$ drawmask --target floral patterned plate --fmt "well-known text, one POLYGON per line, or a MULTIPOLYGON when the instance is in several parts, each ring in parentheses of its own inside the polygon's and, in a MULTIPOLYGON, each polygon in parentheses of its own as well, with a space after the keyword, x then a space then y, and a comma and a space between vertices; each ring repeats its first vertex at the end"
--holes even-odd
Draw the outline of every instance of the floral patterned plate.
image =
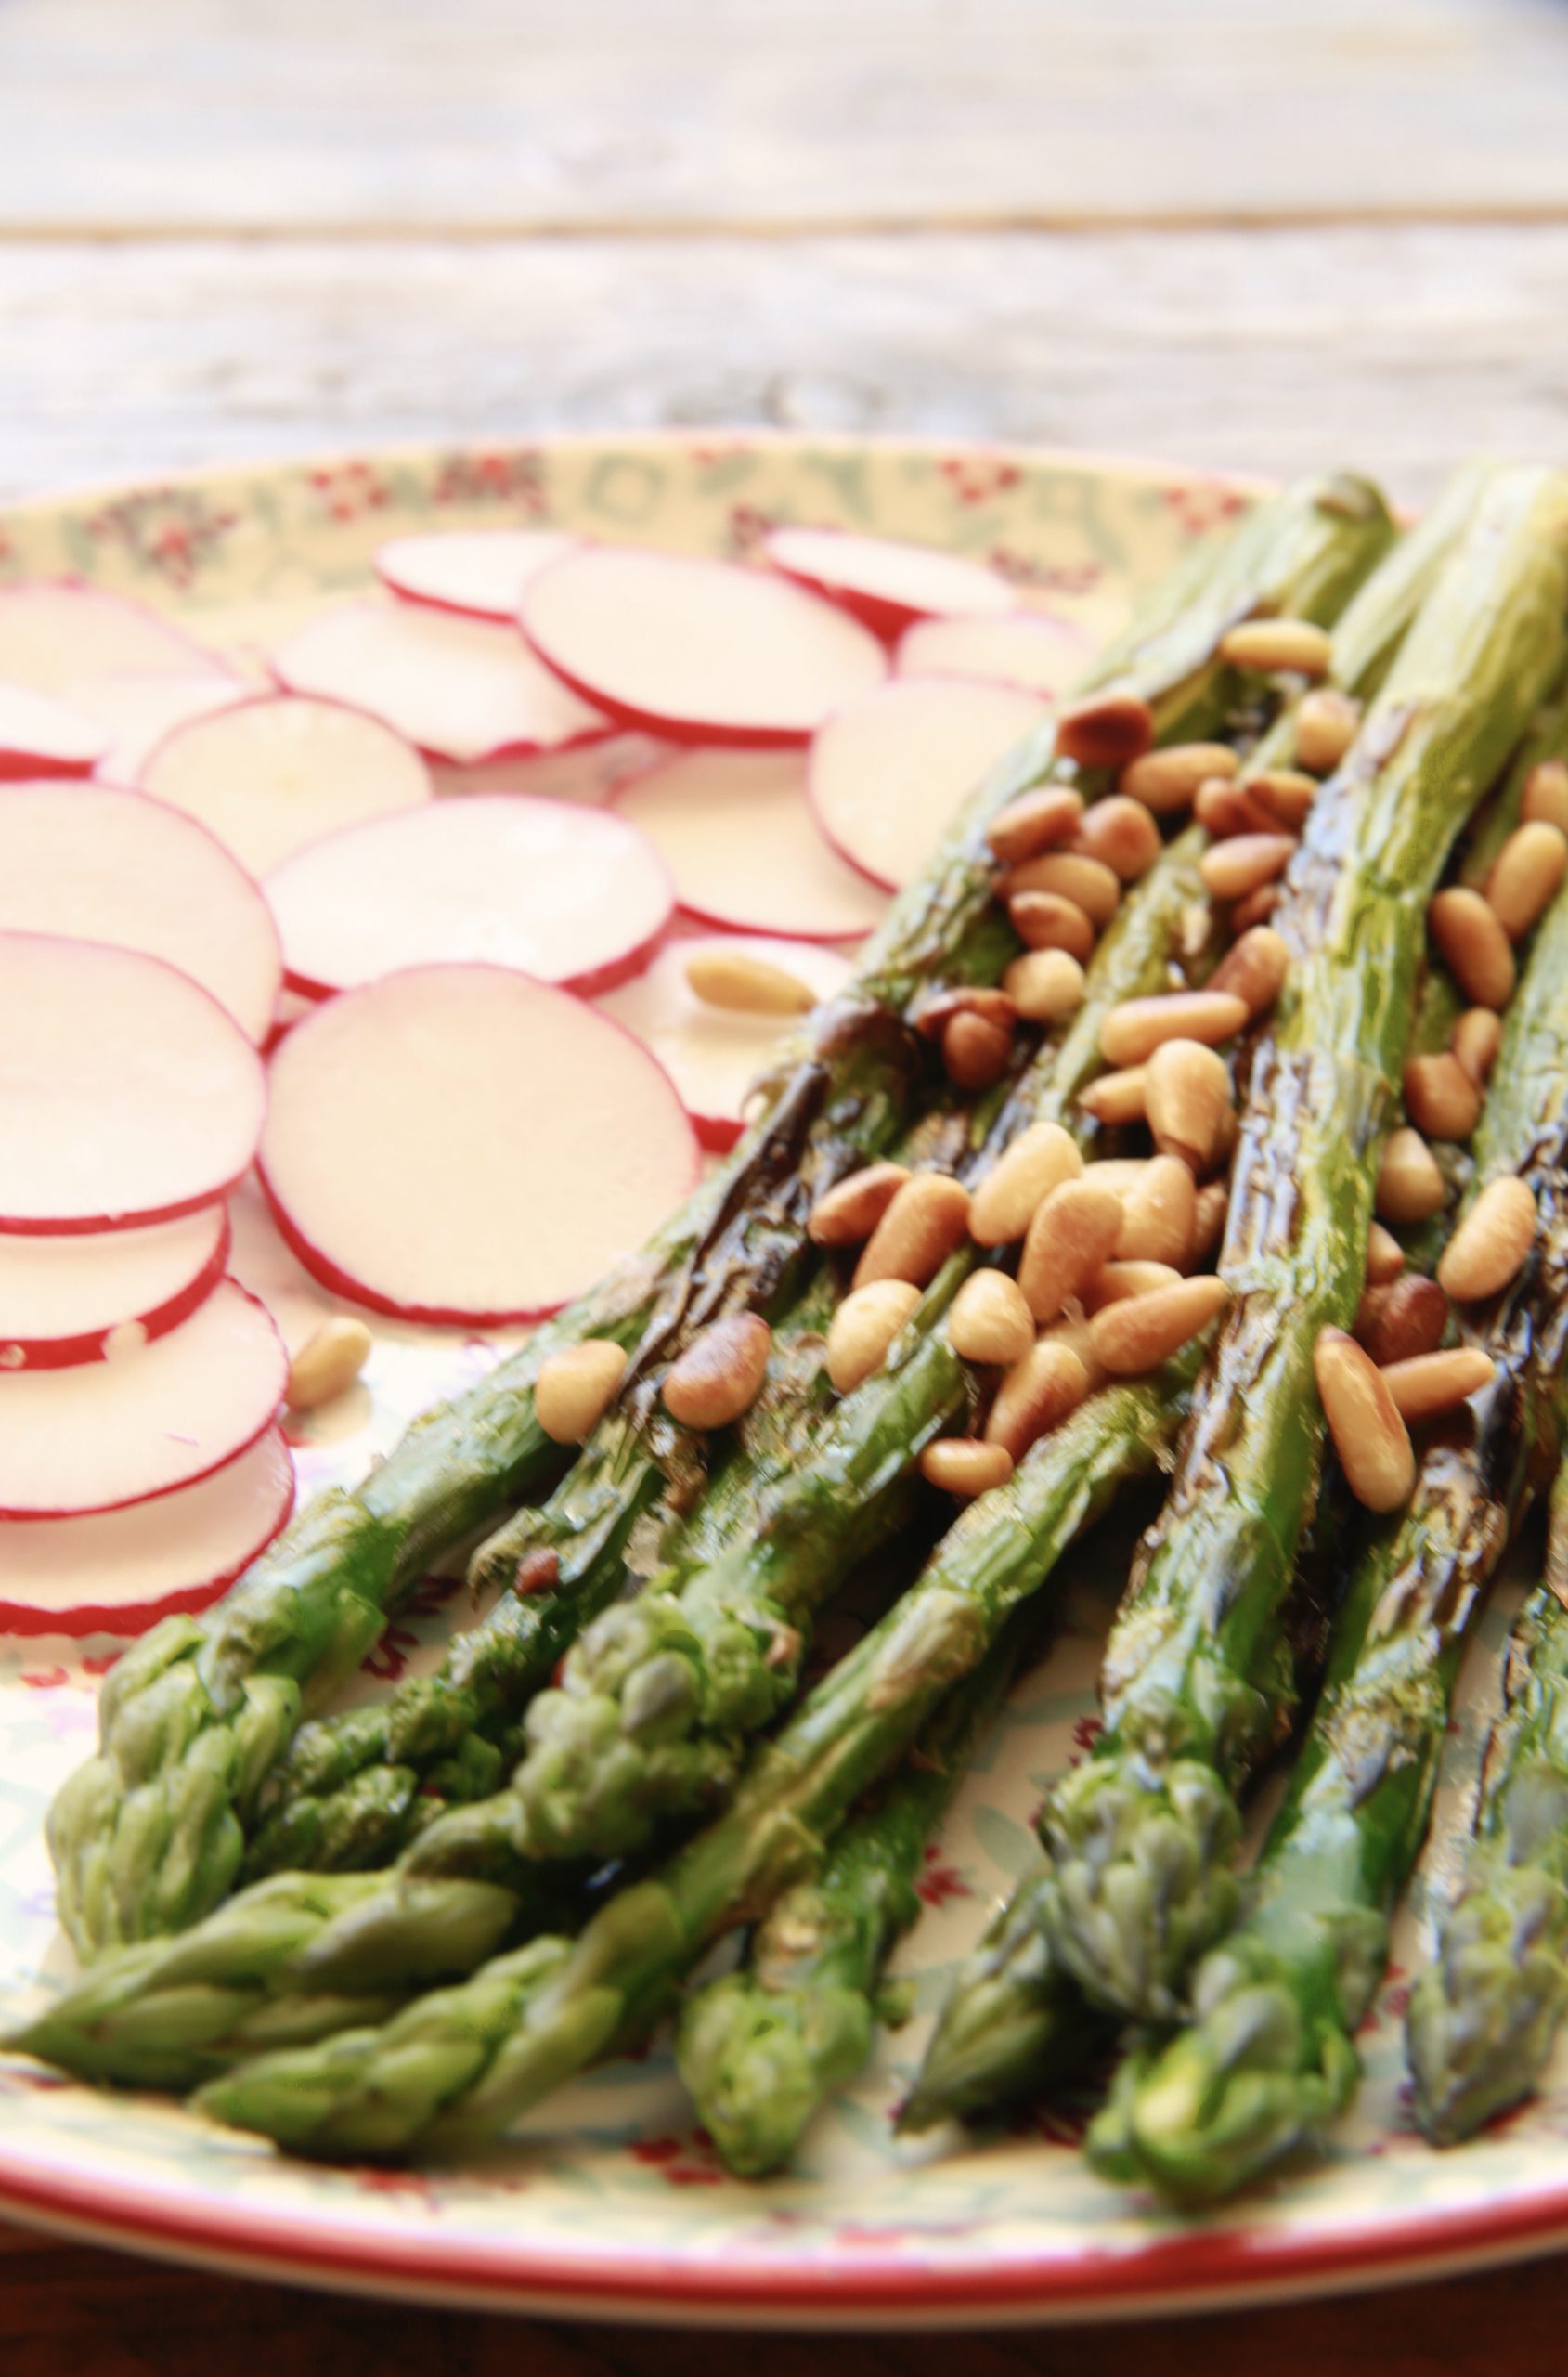
MULTIPOLYGON (((1100 2185, 1073 2150, 1079 2116, 1069 2109, 985 2137, 895 2143, 887 2119, 915 2063, 945 1976, 1028 1854, 1028 1817, 1047 1777, 1092 1739, 1096 1645, 1125 1565, 1125 1542, 1093 1541, 1061 1592, 1056 1649, 1018 1690, 927 1868, 927 1916, 899 1960, 914 1984, 916 2016, 815 2126, 791 2176, 761 2188, 729 2180, 684 2106, 666 2046, 580 2083, 482 2163, 430 2174, 306 2167, 149 2098, 101 2096, 0 2059, 0 2209, 21 2219, 155 2254, 381 2294, 586 2315, 803 2325, 1110 2317, 1429 2274, 1568 2241, 1568 2062, 1543 2100, 1476 2147, 1438 2158, 1413 2135, 1400 2079, 1402 1983, 1441 1851, 1418 1884, 1385 1993, 1364 2039, 1368 2082, 1326 2162, 1301 2166, 1222 2215, 1180 2220, 1100 2185)), ((929 542, 991 561, 1016 578, 1021 598, 1099 637, 1179 551, 1245 504, 1245 490, 1144 465, 1041 454, 721 435, 694 440, 614 436, 496 451, 414 452, 221 473, 32 505, 0 516, 0 578, 71 574, 141 597, 251 667, 284 627, 369 583, 378 544, 420 528, 538 522, 690 550, 743 554, 777 520, 836 523, 929 542)), ((0 2005, 62 1983, 71 1961, 55 1926, 41 1825, 50 1792, 93 1740, 95 1684, 117 1651, 105 1640, 0 1642, 0 2005)), ((364 1389, 295 1446, 303 1490, 357 1473, 421 1406, 491 1358, 483 1344, 382 1324, 364 1389)), ((265 1290, 291 1336, 313 1326, 325 1303, 242 1198, 237 1218, 238 1268, 265 1290)), ((455 1585, 434 1578, 370 1657, 364 1690, 434 1655, 455 1585)), ((1474 1778, 1478 1721, 1469 1710, 1456 1728, 1445 1795, 1450 1813, 1474 1778)), ((531 781, 594 798, 612 761, 584 754, 531 781)), ((1471 1686, 1484 1692, 1507 1617, 1493 1608, 1471 1686)))

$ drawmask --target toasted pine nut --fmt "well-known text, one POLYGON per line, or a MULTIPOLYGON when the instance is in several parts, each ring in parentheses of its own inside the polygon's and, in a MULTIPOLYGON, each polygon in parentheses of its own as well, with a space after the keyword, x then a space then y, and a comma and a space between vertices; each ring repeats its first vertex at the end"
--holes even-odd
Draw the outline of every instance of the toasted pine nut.
POLYGON ((1443 1176, 1427 1144, 1418 1132, 1406 1125, 1393 1131, 1382 1150, 1376 1184, 1374 1202, 1377 1215, 1385 1222, 1405 1226, 1425 1220, 1442 1209, 1446 1195, 1443 1176))
POLYGON ((844 1177, 815 1201, 808 1224, 808 1235, 813 1243, 825 1249, 862 1244, 871 1236, 900 1189, 911 1176, 907 1167, 891 1162, 878 1162, 844 1177))
POLYGON ((1315 778, 1299 770, 1267 770, 1246 778, 1243 787, 1251 806, 1262 815, 1265 830, 1270 827, 1299 835, 1320 787, 1315 778))
POLYGON ((670 1367, 663 1383, 662 1398, 668 1413, 681 1424, 696 1429, 714 1429, 732 1423, 750 1408, 763 1385, 771 1343, 771 1332, 766 1321, 752 1312, 724 1316, 702 1330, 670 1367))
POLYGON ((1160 1261, 1185 1271, 1190 1260, 1196 1224, 1197 1191, 1188 1167, 1173 1156, 1160 1154, 1150 1161, 1142 1177, 1124 1196, 1121 1227, 1113 1251, 1117 1259, 1160 1261))
POLYGON ((1239 766, 1238 755, 1226 745, 1202 742, 1169 746, 1147 754, 1123 770, 1119 784, 1120 792, 1140 801, 1158 817, 1190 809, 1199 786, 1208 779, 1234 777, 1239 766))
POLYGON ((306 1340, 290 1362, 285 1397, 287 1408, 297 1412, 314 1409, 334 1399, 357 1380, 372 1348, 371 1333, 363 1322, 348 1316, 335 1314, 321 1323, 306 1340))
POLYGON ((1249 1019, 1246 999, 1235 992, 1204 989, 1152 995, 1123 1001, 1105 1015, 1100 1034, 1101 1052, 1108 1064, 1119 1067, 1145 1062, 1167 1039, 1186 1038, 1214 1046, 1233 1037, 1249 1019))
POLYGON ((880 1279, 846 1295, 834 1315, 826 1339, 825 1366, 830 1382, 838 1393, 847 1395, 881 1366, 892 1344, 920 1299, 920 1289, 902 1279, 880 1279))
POLYGON ((1232 908, 1230 921, 1232 931, 1238 936, 1267 922, 1278 907, 1282 895, 1282 885, 1276 880, 1263 885, 1232 908))
POLYGON ((1098 1159, 1084 1165, 1082 1176, 1099 1187, 1104 1187, 1123 1200, 1142 1186, 1147 1176, 1152 1159, 1147 1157, 1098 1159))
POLYGON ((954 1085, 965 1092, 978 1092, 992 1086, 1005 1073, 1013 1047, 1012 1031, 968 1010, 953 1015, 943 1033, 941 1047, 944 1069, 954 1085))
POLYGON ((901 1279, 924 1288, 965 1238, 969 1220, 969 1197, 962 1183, 941 1173, 925 1172, 913 1174, 898 1189, 862 1253, 851 1282, 856 1289, 881 1279, 901 1279))
POLYGON ((1119 793, 1095 803, 1088 809, 1070 847, 1108 865, 1123 884, 1142 878, 1158 858, 1162 846, 1159 827, 1152 813, 1144 803, 1119 793))
POLYGON ((1056 1318, 1069 1302, 1080 1297, 1116 1249, 1123 1219, 1121 1200, 1103 1187, 1084 1179, 1066 1181, 1050 1194, 1034 1215, 1018 1263, 1018 1284, 1036 1322, 1044 1323, 1056 1318))
POLYGON ((1451 1051, 1472 1081, 1482 1087, 1487 1083, 1500 1049, 1502 1028, 1497 1013, 1484 1007, 1467 1009, 1457 1020, 1450 1038, 1451 1051))
POLYGON ((1482 1101, 1480 1088, 1455 1055, 1447 1051, 1419 1055, 1408 1059, 1404 1070, 1405 1106, 1413 1124, 1427 1137, 1458 1141, 1468 1138, 1479 1121, 1482 1101))
POLYGON ((1510 1176, 1494 1180, 1484 1187, 1456 1229, 1438 1266, 1437 1277, 1442 1286, 1456 1301, 1469 1303, 1494 1296, 1510 1282, 1524 1263, 1534 1240, 1537 1219, 1535 1195, 1525 1180, 1510 1176))
POLYGON ((1060 1183, 1082 1176, 1084 1168, 1082 1153, 1070 1135, 1058 1124, 1046 1122, 1030 1125, 1008 1146, 975 1188, 970 1202, 969 1229, 977 1243, 990 1248, 1023 1239, 1039 1206, 1060 1183))
POLYGON ((1097 1312, 1088 1323, 1095 1350, 1105 1370, 1112 1376, 1134 1376, 1156 1368, 1215 1318, 1229 1302, 1229 1290, 1216 1275, 1198 1275, 1141 1295, 1118 1301, 1097 1312))
POLYGON ((1041 1333, 1036 1344, 1063 1345, 1069 1350, 1084 1370, 1088 1392, 1092 1393, 1104 1383, 1107 1375, 1094 1350, 1087 1319, 1076 1311, 1049 1325, 1041 1333))
POLYGON ((1058 711, 1056 728, 1056 753, 1086 768, 1124 768, 1148 751, 1154 738, 1154 719, 1147 702, 1136 695, 1109 691, 1078 699, 1058 711))
POLYGON ((1403 1420, 1408 1422, 1431 1418, 1453 1410, 1491 1382, 1497 1369, 1493 1358, 1479 1347, 1462 1346, 1421 1355, 1382 1367, 1382 1379, 1403 1420))
POLYGON ((1324 629, 1305 620, 1283 617, 1263 617, 1247 620, 1227 630, 1218 646, 1221 659, 1238 669, 1263 673, 1294 673, 1318 678, 1327 672, 1332 658, 1332 640, 1324 629))
POLYGON ((1450 1305, 1439 1283, 1421 1275, 1406 1272, 1382 1286, 1367 1288, 1358 1307, 1354 1334, 1380 1368, 1435 1351, 1440 1345, 1447 1325, 1450 1305))
POLYGON ((1077 852, 1048 851, 1010 871, 1002 887, 1003 896, 1010 901, 1025 891, 1051 891, 1069 901, 1083 911, 1096 929, 1103 929, 1114 915, 1121 900, 1121 881, 1112 869, 1099 860, 1077 852))
POLYGON ((952 1020, 959 1014, 971 1014, 1010 1031, 1017 1016, 1015 1004, 1004 989, 975 986, 954 986, 933 993, 920 1005, 913 1019, 921 1036, 940 1042, 952 1020))
POLYGON ((1212 1254, 1222 1243, 1228 1211, 1229 1183, 1217 1179, 1199 1188, 1195 1200, 1194 1227, 1187 1260, 1196 1263, 1212 1254))
POLYGON ((938 1438, 924 1449, 919 1464, 922 1476, 933 1487, 965 1500, 974 1500, 1002 1485, 1011 1477, 1015 1466, 1013 1456, 1003 1444, 991 1444, 978 1438, 938 1438))
POLYGON ((1007 866, 1027 861, 1045 849, 1065 841, 1079 830, 1085 805, 1080 793, 1067 786, 1048 786, 1024 794, 1005 806, 992 820, 986 838, 997 860, 1007 866))
POLYGON ((1245 898, 1281 874, 1298 845, 1291 836, 1276 833, 1239 834, 1207 851, 1199 862, 1199 874, 1206 889, 1215 900, 1230 902, 1245 898))
POLYGON ((1336 1328, 1321 1330, 1315 1345, 1315 1372, 1330 1435, 1351 1490, 1365 1506, 1380 1513, 1393 1512, 1407 1500, 1415 1484, 1415 1461, 1406 1428, 1380 1371, 1354 1339, 1336 1328))
POLYGON ((1079 1105, 1106 1127, 1120 1127, 1145 1119, 1146 1109, 1147 1067, 1137 1066, 1102 1073, 1080 1093, 1079 1105))
POLYGON ((1179 1283, 1182 1275, 1169 1265, 1147 1261, 1112 1261, 1106 1264, 1085 1291, 1082 1299, 1086 1311, 1090 1316, 1110 1305, 1136 1295, 1146 1294, 1179 1283))
POLYGON ((1021 940, 1029 949, 1064 950, 1083 965, 1094 950, 1095 933, 1090 919, 1076 903, 1057 894, 1043 891, 1025 891, 1008 903, 1009 916, 1021 940))
POLYGON ((1545 822, 1555 825, 1568 836, 1568 764, 1561 760, 1549 760, 1537 763, 1529 773, 1522 792, 1521 817, 1523 822, 1545 822))
POLYGON ((1054 1023, 1075 1012, 1084 997, 1085 979, 1082 965, 1064 949, 1030 951, 1010 963, 1004 975, 1003 987, 1020 1017, 1030 1021, 1054 1023))
POLYGON ((1298 762, 1301 768, 1321 776, 1337 770, 1356 738, 1362 713, 1361 704, 1335 688, 1320 686, 1306 694, 1297 707, 1294 720, 1298 762))
POLYGON ((1258 926, 1243 933, 1223 957, 1206 987, 1212 992, 1224 992, 1244 999, 1250 1016, 1255 1019, 1273 1006, 1289 971, 1289 950, 1284 939, 1270 926, 1258 926))
POLYGON ((813 993, 792 973, 740 951, 727 951, 711 947, 693 955, 684 968, 687 983, 698 999, 711 1007, 729 1011, 780 1016, 804 1015, 817 1003, 813 993))
POLYGON ((1480 893, 1469 888, 1456 887, 1441 890, 1431 903, 1429 919, 1432 939, 1463 994, 1470 1003, 1501 1010, 1512 995, 1516 973, 1512 950, 1499 918, 1480 893))
POLYGON ((1220 1151, 1226 1119, 1233 1114, 1231 1085, 1225 1064, 1213 1049, 1195 1041, 1180 1039, 1163 1043, 1146 1065, 1146 1112, 1157 1149, 1163 1154, 1177 1156, 1199 1176, 1209 1169, 1220 1151))
POLYGON ((1004 1446, 1016 1461, 1020 1460, 1030 1446, 1073 1410, 1089 1390, 1089 1371, 1069 1344, 1049 1338, 1038 1341, 1004 1376, 998 1390, 984 1431, 986 1443, 1004 1446))
POLYGON ((1511 942, 1518 942, 1529 933, 1555 897, 1568 868, 1568 838, 1556 825, 1538 820, 1522 824, 1507 839, 1493 866, 1486 884, 1485 897, 1511 942))
POLYGON ((1023 1357, 1034 1340, 1034 1324, 1028 1303, 1017 1282, 1002 1271, 987 1268, 966 1279, 954 1299, 949 1317, 949 1335, 955 1351, 965 1360, 982 1364, 1010 1365, 1023 1357))
POLYGON ((1398 1277, 1405 1265, 1405 1253, 1398 1241, 1381 1223, 1375 1221, 1370 1226, 1367 1247, 1366 1277, 1369 1285, 1380 1286, 1398 1277))
POLYGON ((540 1426, 552 1441, 564 1444, 582 1444, 596 1427, 613 1399, 628 1362, 627 1351, 612 1341, 590 1339, 548 1357, 541 1365, 535 1386, 535 1411, 540 1426))
POLYGON ((1273 820, 1252 804, 1243 786, 1225 779, 1210 779, 1200 786, 1193 802, 1193 818, 1217 841, 1272 829, 1273 820))

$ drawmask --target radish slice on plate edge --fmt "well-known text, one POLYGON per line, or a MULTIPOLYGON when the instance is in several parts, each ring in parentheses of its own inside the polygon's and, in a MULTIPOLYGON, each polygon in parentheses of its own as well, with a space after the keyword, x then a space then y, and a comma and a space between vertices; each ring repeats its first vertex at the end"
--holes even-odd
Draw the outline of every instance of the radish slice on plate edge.
POLYGON ((91 719, 55 695, 28 685, 0 680, 0 779, 12 776, 76 776, 90 773, 103 759, 111 740, 106 731, 91 719))
POLYGON ((582 539, 566 531, 500 528, 414 534, 391 540, 378 551, 374 563, 379 577, 399 598, 466 616, 512 623, 525 583, 541 568, 581 544, 582 539))
POLYGON ((894 676, 952 677, 1013 686, 1048 698, 1056 695, 1082 667, 1093 641, 1080 628, 1043 613, 1015 611, 996 617, 918 619, 902 633, 894 650, 894 676))
POLYGON ((48 693, 59 693, 69 681, 91 674, 208 673, 226 678, 234 675, 228 663, 155 611, 129 598, 76 579, 19 579, 0 587, 0 676, 48 693))
POLYGON ((762 549, 771 565, 791 579, 842 605, 880 636, 892 636, 914 620, 935 617, 987 617, 1014 608, 1017 597, 1009 582, 987 565, 936 548, 843 529, 786 526, 768 532, 762 549))
POLYGON ((148 1341, 161 1337, 192 1313, 216 1287, 225 1273, 231 1236, 227 1208, 218 1205, 144 1229, 56 1237, 0 1237, 0 1373, 25 1368, 63 1367, 109 1357, 133 1330, 148 1341))

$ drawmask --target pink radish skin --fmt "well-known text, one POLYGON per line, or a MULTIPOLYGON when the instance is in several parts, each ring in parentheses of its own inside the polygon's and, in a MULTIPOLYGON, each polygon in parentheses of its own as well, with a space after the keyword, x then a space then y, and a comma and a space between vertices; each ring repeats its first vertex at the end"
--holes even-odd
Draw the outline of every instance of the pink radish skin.
POLYGON ((30 579, 0 587, 0 678, 58 695, 73 680, 96 674, 202 673, 230 677, 228 664, 155 612, 123 596, 71 580, 30 579))
POLYGON ((128 1228, 179 1216, 219 1200, 245 1174, 259 1137, 266 1100, 261 1059, 226 1010, 202 988, 156 957, 90 942, 0 933, 0 1231, 46 1235, 128 1228))
POLYGON ((282 1342, 265 1306, 231 1280, 224 1280, 187 1320, 159 1339, 140 1345, 129 1342, 102 1361, 0 1375, 0 1518, 36 1520, 120 1509, 162 1496, 220 1469, 258 1439, 276 1419, 286 1388, 288 1363, 282 1342))
POLYGON ((434 798, 430 768, 415 749, 379 719, 338 702, 305 696, 263 695, 247 698, 213 716, 181 723, 149 755, 138 778, 142 790, 191 815, 222 842, 253 877, 261 877, 301 849, 329 835, 376 817, 421 807, 434 798))
POLYGON ((240 681, 213 674, 104 674, 70 679, 63 696, 103 729, 110 742, 93 773, 102 781, 126 786, 136 785, 150 754, 177 726, 253 697, 240 681))
POLYGON ((954 677, 1008 685, 1046 697, 1056 695, 1082 667, 1091 642, 1079 628, 1037 613, 1017 612, 992 618, 946 618, 918 621, 901 636, 894 653, 895 676, 954 677))
POLYGON ((827 715, 886 676, 886 656, 875 637, 842 611, 777 576, 730 564, 625 547, 589 546, 540 571, 525 589, 518 620, 533 650, 578 695, 625 723, 676 739, 757 747, 801 742, 827 715))
POLYGON ((639 1244, 696 1180, 700 1161, 693 1131, 669 1079, 629 1033, 582 1001, 505 968, 480 965, 417 968, 330 1000, 290 1032, 274 1059, 271 1106, 260 1162, 261 1179, 284 1240, 312 1275, 335 1293, 405 1319, 479 1327, 542 1318, 581 1292, 620 1254, 639 1244))
POLYGON ((0 1373, 26 1368, 67 1367, 109 1357, 127 1328, 148 1341, 162 1336, 194 1312, 223 1279, 231 1242, 227 1208, 214 1206, 175 1221, 95 1236, 0 1238, 0 1373))
POLYGON ((271 1428, 253 1447, 206 1477, 148 1502, 114 1512, 45 1521, 0 1522, 0 1632, 15 1636, 138 1635, 164 1617, 201 1610, 221 1596, 281 1532, 293 1510, 296 1479, 281 1433, 271 1428))
POLYGON ((897 890, 915 877, 963 803, 994 765, 1050 716, 1045 703, 1015 688, 953 679, 898 678, 832 720, 813 741, 807 771, 811 805, 825 838, 847 862, 887 890, 897 890))
POLYGON ((613 986, 640 970, 669 921, 675 898, 667 870, 648 839, 616 813, 517 795, 494 794, 440 802, 336 834, 304 850, 267 877, 265 887, 281 931, 289 984, 308 995, 352 988, 412 966, 469 963, 512 966, 542 981, 587 993, 613 986))
POLYGON ((414 535, 393 540, 382 548, 375 558, 380 578, 400 598, 465 616, 513 623, 525 584, 538 570, 581 545, 581 539, 568 533, 540 530, 498 529, 414 535))
POLYGON ((277 928, 262 893, 227 851, 196 820, 142 794, 100 784, 53 782, 0 786, 0 931, 32 931, 143 952, 187 974, 216 998, 254 1043, 269 1032, 282 980, 282 960, 277 928))
POLYGON ((629 782, 616 796, 617 812, 649 837, 671 872, 681 910, 699 922, 725 929, 824 942, 857 940, 877 924, 886 903, 826 842, 808 797, 806 754, 796 750, 690 750, 673 756, 629 782))
POLYGON ((762 548, 773 566, 797 582, 844 606, 879 636, 892 637, 915 619, 935 617, 988 617, 1010 610, 1017 597, 1006 580, 985 565, 931 548, 838 529, 786 526, 769 532, 762 548))
POLYGON ((600 1007, 644 1044, 667 1072, 683 1102, 703 1148, 719 1153, 730 1149, 741 1135, 745 1099, 756 1079, 799 1027, 799 1019, 719 1009, 701 1000, 690 986, 686 970, 693 959, 712 953, 746 955, 793 975, 821 1004, 837 994, 852 973, 849 959, 819 943, 721 934, 679 938, 667 943, 642 976, 602 1000, 600 1007))
POLYGON ((22 684, 0 682, 0 777, 76 776, 88 773, 102 760, 109 747, 109 737, 102 728, 54 696, 22 684))
POLYGON ((292 635, 272 656, 273 675, 286 691, 334 700, 368 711, 430 758, 469 764, 513 753, 557 748, 603 734, 608 726, 603 713, 572 692, 524 645, 513 628, 440 612, 423 605, 388 602, 354 604, 320 616, 292 635))

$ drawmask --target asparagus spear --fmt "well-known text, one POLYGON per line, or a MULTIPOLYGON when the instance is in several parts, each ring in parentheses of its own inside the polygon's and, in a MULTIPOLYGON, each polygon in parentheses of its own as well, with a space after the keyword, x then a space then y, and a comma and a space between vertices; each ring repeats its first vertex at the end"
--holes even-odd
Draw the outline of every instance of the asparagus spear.
POLYGON ((1053 1869, 1047 1916, 1056 1951, 1088 1994, 1111 2007, 1166 2020, 1187 1966, 1233 1916, 1237 1889, 1228 1856, 1239 1828, 1234 1793, 1289 1721, 1294 1683, 1277 1620, 1320 1482, 1324 1429, 1311 1366, 1320 1329, 1349 1324, 1362 1286, 1377 1148, 1393 1114, 1424 936, 1424 906, 1478 792, 1497 773, 1562 664, 1568 590, 1568 479, 1521 470, 1496 481, 1399 656, 1345 768, 1315 804, 1276 916, 1294 956, 1273 1034, 1260 1044, 1248 1089, 1222 1268, 1236 1293, 1160 1517, 1143 1542, 1102 1673, 1107 1726, 1094 1756, 1052 1791, 1041 1825, 1053 1869))

